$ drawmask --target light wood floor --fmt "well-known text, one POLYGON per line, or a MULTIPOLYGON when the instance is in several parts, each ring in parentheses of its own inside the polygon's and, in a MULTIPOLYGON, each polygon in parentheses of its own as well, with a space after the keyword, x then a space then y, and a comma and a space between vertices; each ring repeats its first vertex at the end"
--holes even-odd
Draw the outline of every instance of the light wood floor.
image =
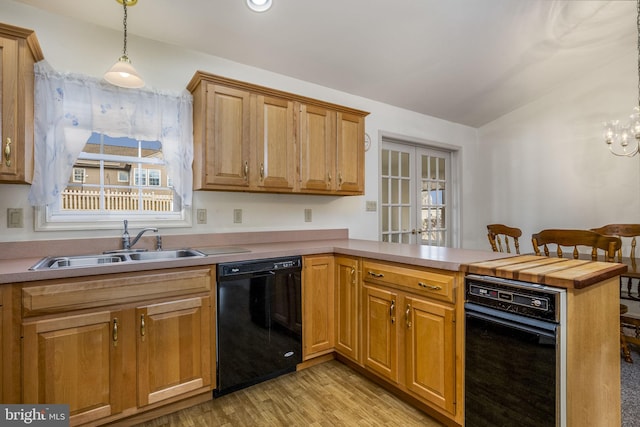
POLYGON ((282 376, 170 415, 152 420, 140 425, 145 427, 248 426, 415 426, 441 427, 442 425, 425 414, 410 406, 338 361, 329 361, 300 371, 282 376))

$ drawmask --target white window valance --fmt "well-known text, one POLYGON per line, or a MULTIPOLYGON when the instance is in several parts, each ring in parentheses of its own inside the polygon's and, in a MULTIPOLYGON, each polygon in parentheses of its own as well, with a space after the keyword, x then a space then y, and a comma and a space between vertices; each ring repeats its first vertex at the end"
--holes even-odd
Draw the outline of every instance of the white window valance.
POLYGON ((54 203, 66 187, 75 161, 93 132, 102 133, 112 137, 125 137, 150 141, 160 141, 167 171, 172 180, 175 192, 181 199, 184 206, 191 206, 193 179, 192 171, 193 153, 192 97, 188 90, 178 95, 147 89, 126 89, 113 86, 97 78, 54 71, 46 61, 40 61, 35 66, 35 85, 34 176, 29 197, 30 205, 43 206, 54 203))

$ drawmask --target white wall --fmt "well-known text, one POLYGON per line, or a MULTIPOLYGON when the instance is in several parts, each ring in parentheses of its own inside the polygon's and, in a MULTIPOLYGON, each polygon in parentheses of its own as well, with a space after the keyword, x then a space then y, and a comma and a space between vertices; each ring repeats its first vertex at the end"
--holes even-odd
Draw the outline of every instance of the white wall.
MULTIPOLYGON (((186 51, 173 46, 135 37, 129 37, 128 44, 129 55, 148 85, 157 89, 182 91, 197 69, 371 112, 366 119, 366 131, 372 138, 372 147, 366 154, 366 196, 348 197, 256 194, 212 192, 195 192, 194 197, 194 208, 206 208, 208 212, 208 225, 195 225, 190 229, 160 230, 166 234, 293 229, 348 228, 351 237, 378 240, 378 213, 365 212, 365 200, 378 200, 378 182, 379 132, 383 131, 462 147, 462 161, 464 165, 462 205, 465 209, 462 218, 462 247, 475 247, 485 234, 474 223, 474 208, 479 200, 474 186, 477 151, 477 131, 472 128, 444 121, 263 70, 191 51, 186 51), (243 224, 233 224, 233 211, 236 207, 243 209, 243 224), (313 221, 305 224, 303 212, 305 208, 313 209, 313 221)), ((3 22, 35 30, 47 61, 57 70, 101 76, 119 56, 122 40, 121 33, 53 15, 25 5, 6 0, 0 4, 0 18, 3 22)), ((15 241, 85 237, 117 236, 120 230, 76 232, 34 232, 33 227, 33 211, 26 201, 28 185, 0 185, 0 241, 15 241), (24 208, 26 226, 22 229, 6 229, 6 208, 24 208)))
POLYGON ((476 218, 476 228, 488 223, 503 223, 521 228, 523 232, 521 247, 526 253, 532 251, 530 235, 545 228, 592 228, 611 223, 640 223, 640 155, 633 158, 616 157, 610 154, 602 138, 602 123, 614 119, 626 120, 638 102, 637 57, 633 48, 628 56, 623 57, 603 68, 590 70, 534 102, 479 129, 480 150, 479 159, 482 166, 478 179, 486 184, 481 190, 484 207, 476 218))

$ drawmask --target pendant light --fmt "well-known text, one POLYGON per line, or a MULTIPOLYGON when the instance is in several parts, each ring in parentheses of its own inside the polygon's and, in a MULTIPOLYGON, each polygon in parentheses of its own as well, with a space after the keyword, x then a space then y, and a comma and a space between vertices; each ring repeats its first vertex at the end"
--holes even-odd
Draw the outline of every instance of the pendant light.
POLYGON ((113 85, 125 88, 140 88, 144 86, 144 81, 134 68, 127 54, 127 6, 134 6, 137 2, 137 0, 115 0, 119 3, 123 5, 124 11, 123 23, 124 33, 123 53, 117 61, 104 75, 105 80, 113 85))
POLYGON ((272 5, 272 0, 246 0, 247 6, 252 10, 258 12, 264 12, 270 9, 272 5))

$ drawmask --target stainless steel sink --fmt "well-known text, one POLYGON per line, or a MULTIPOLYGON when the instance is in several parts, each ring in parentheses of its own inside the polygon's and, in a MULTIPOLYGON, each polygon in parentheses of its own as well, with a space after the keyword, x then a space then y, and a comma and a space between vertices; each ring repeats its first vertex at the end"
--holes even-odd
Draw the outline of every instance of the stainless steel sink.
POLYGON ((169 250, 142 252, 138 251, 111 253, 96 255, 86 255, 70 256, 48 257, 44 258, 29 269, 31 270, 45 270, 63 268, 69 268, 88 267, 114 263, 145 261, 158 261, 192 257, 202 257, 207 256, 203 253, 193 249, 178 249, 174 250, 169 250))
POLYGON ((158 251, 140 252, 136 252, 128 254, 129 258, 133 261, 156 260, 175 259, 179 258, 192 257, 202 257, 207 255, 199 251, 192 249, 178 249, 176 250, 166 250, 158 251))
POLYGON ((108 255, 94 255, 72 256, 50 257, 44 258, 29 269, 32 270, 39 270, 54 269, 70 267, 84 267, 123 262, 128 260, 127 256, 122 254, 110 254, 108 255))

